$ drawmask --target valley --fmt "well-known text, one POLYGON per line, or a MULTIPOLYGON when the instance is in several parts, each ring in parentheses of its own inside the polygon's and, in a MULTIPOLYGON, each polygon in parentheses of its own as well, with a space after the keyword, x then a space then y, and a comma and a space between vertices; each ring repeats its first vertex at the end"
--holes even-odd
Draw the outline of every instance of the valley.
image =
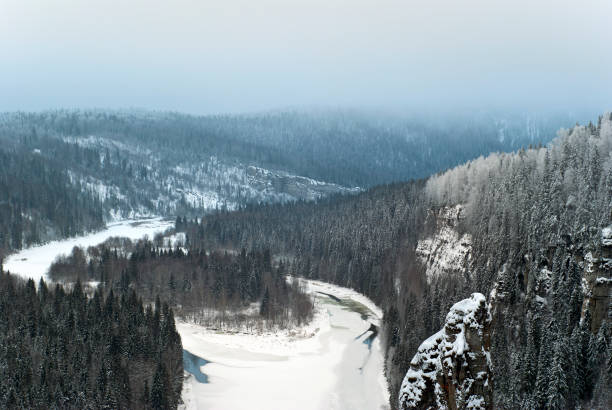
MULTIPOLYGON (((182 395, 183 409, 284 409, 297 405, 303 409, 328 409, 347 410, 366 404, 367 408, 387 409, 389 400, 383 367, 384 359, 380 338, 373 338, 373 342, 365 343, 372 332, 367 330, 370 325, 381 326, 382 312, 371 300, 353 290, 313 280, 304 280, 304 285, 315 304, 315 315, 312 321, 303 326, 278 332, 224 332, 187 322, 178 317, 177 330, 181 337, 184 352, 185 369, 193 368, 192 362, 199 359, 201 363, 195 365, 202 373, 197 376, 186 372, 182 395)), ((94 246, 112 238, 142 239, 145 235, 150 238, 171 228, 173 224, 160 218, 139 220, 127 220, 113 223, 100 232, 25 249, 8 257, 3 269, 24 279, 49 280, 46 273, 57 256, 70 253, 75 246, 83 247, 94 246)))
POLYGON ((0 131, 0 410, 612 410, 612 23, 612 0, 469 1, 261 0, 96 1, 0 0, 0 131))
MULTIPOLYGON (((34 278, 44 295, 51 288, 56 299, 83 300, 83 291, 94 316, 103 300, 108 313, 140 308, 147 348, 140 360, 150 367, 153 353, 163 358, 163 365, 110 390, 122 392, 117 399, 145 409, 150 403, 175 403, 183 408, 286 408, 293 405, 308 409, 467 407, 483 409, 511 408, 520 396, 523 408, 590 404, 601 409, 610 398, 608 367, 611 269, 612 115, 605 114, 594 124, 561 130, 551 144, 481 157, 425 179, 330 194, 328 186, 307 178, 297 178, 298 183, 324 190, 322 196, 249 204, 232 209, 172 208, 179 215, 170 221, 161 216, 121 220, 122 213, 107 214, 107 227, 67 238, 13 250, 3 261, 0 284, 9 296, 15 287, 26 293, 36 292, 34 278), (575 379, 587 375, 582 384, 568 384, 575 379), (154 394, 149 383, 157 380, 154 394)), ((92 365, 83 383, 93 387, 96 373, 110 367, 121 373, 122 353, 135 349, 120 332, 114 335, 125 347, 108 349, 104 365, 92 365)), ((99 196, 109 190, 88 191, 92 212, 103 212, 111 203, 99 196)), ((19 322, 13 325, 29 339, 27 324, 42 314, 21 309, 19 322)), ((254 178, 275 178, 269 171, 250 167, 247 173, 254 178)), ((39 221, 24 214, 29 228, 40 230, 39 221)), ((74 330, 70 314, 58 324, 74 330)), ((46 367, 37 369, 36 377, 43 381, 46 373, 46 367)), ((64 395, 79 401, 77 387, 64 395)), ((110 399, 97 395, 97 403, 108 405, 110 399)))

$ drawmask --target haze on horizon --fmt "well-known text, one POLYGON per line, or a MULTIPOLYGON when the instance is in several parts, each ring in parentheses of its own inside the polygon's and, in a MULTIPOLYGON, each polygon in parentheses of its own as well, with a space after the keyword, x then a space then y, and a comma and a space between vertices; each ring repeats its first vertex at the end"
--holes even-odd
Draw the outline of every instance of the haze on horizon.
POLYGON ((455 109, 496 107, 503 109, 600 111, 612 109, 612 23, 612 4, 609 0, 563 1, 418 0, 294 0, 154 1, 0 0, 0 111, 103 107, 108 108, 134 107, 202 114, 267 110, 285 107, 374 107, 455 109))

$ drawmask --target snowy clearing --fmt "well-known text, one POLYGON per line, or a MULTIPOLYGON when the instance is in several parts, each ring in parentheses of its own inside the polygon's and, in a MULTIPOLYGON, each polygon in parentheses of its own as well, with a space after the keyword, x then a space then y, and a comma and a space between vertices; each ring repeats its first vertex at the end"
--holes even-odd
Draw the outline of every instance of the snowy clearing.
POLYGON ((389 400, 386 380, 383 373, 383 353, 377 336, 370 349, 364 342, 371 333, 367 331, 371 323, 379 327, 382 311, 366 297, 352 290, 309 279, 306 283, 310 293, 314 295, 317 311, 315 318, 310 324, 300 329, 273 334, 222 334, 196 325, 178 322, 176 327, 181 336, 184 349, 210 362, 200 369, 208 378, 209 384, 199 383, 191 374, 186 377, 183 393, 184 408, 189 409, 362 409, 387 409, 389 400), (347 303, 341 304, 318 292, 329 293, 347 303), (365 318, 361 314, 369 310, 371 315, 365 318))
POLYGON ((174 226, 174 222, 165 220, 161 218, 152 218, 137 220, 125 220, 109 224, 104 230, 77 237, 50 242, 46 244, 25 249, 6 258, 4 265, 4 270, 25 278, 31 278, 37 283, 42 278, 47 279, 46 275, 50 266, 57 256, 70 253, 75 246, 86 248, 100 244, 110 237, 126 237, 134 240, 142 238, 147 235, 152 238, 157 233, 174 226))

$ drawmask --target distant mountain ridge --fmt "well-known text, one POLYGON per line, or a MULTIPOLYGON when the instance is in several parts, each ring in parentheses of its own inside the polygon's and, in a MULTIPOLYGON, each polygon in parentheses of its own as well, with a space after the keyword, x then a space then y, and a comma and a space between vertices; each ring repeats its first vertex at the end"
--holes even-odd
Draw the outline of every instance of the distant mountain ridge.
POLYGON ((197 215, 214 210, 235 209, 251 204, 284 202, 298 200, 317 200, 332 194, 349 194, 377 184, 421 178, 492 151, 505 151, 532 144, 546 143, 560 125, 571 122, 562 115, 536 120, 526 116, 503 117, 478 114, 471 118, 441 120, 434 117, 422 119, 347 110, 288 112, 200 117, 169 112, 89 110, 58 110, 36 113, 0 113, 0 152, 16 160, 0 164, 0 174, 7 187, 16 183, 15 174, 26 186, 34 169, 44 170, 43 180, 54 179, 53 195, 41 191, 42 199, 33 192, 27 197, 13 189, 6 188, 8 198, 0 198, 0 224, 3 234, 0 238, 0 248, 12 249, 98 227, 107 220, 154 215, 197 215), (70 198, 76 192, 82 193, 68 202, 81 204, 67 216, 58 219, 50 207, 32 213, 34 207, 55 195, 70 198), (30 169, 24 165, 33 161, 47 165, 30 169), (68 230, 65 225, 68 219, 72 222, 68 230))

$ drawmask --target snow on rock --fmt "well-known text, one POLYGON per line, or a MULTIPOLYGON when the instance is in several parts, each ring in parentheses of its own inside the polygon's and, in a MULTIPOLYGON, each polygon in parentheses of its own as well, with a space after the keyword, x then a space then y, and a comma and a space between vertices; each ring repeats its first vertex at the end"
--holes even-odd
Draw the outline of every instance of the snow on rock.
POLYGON ((553 272, 545 267, 540 270, 540 274, 536 278, 536 286, 535 290, 538 295, 543 295, 543 296, 547 295, 552 287, 552 278, 553 272))
POLYGON ((602 246, 612 246, 612 224, 607 227, 602 229, 601 234, 601 238, 602 246))
POLYGON ((437 213, 433 211, 429 213, 428 218, 435 218, 436 226, 433 236, 419 241, 417 245, 416 252, 417 256, 426 267, 426 273, 428 280, 443 273, 448 273, 465 270, 470 259, 472 239, 469 234, 460 235, 456 229, 457 224, 462 217, 463 209, 462 205, 458 205, 453 207, 445 207, 440 209, 437 213))
POLYGON ((489 356, 491 315, 484 295, 474 292, 470 298, 461 301, 452 306, 446 317, 445 325, 441 330, 427 339, 419 346, 402 383, 399 395, 399 409, 427 408, 456 409, 460 408, 491 409, 492 385, 490 378, 490 360, 489 356))
POLYGON ((609 315, 609 309, 612 299, 612 224, 601 230, 601 240, 600 244, 586 253, 583 258, 584 262, 584 268, 582 282, 585 295, 582 308, 582 316, 584 319, 587 309, 590 313, 591 320, 590 327, 592 332, 597 333, 601 324, 609 315))
POLYGON ((612 278, 602 277, 598 277, 595 282, 598 285, 607 285, 611 283, 612 283, 612 278))

